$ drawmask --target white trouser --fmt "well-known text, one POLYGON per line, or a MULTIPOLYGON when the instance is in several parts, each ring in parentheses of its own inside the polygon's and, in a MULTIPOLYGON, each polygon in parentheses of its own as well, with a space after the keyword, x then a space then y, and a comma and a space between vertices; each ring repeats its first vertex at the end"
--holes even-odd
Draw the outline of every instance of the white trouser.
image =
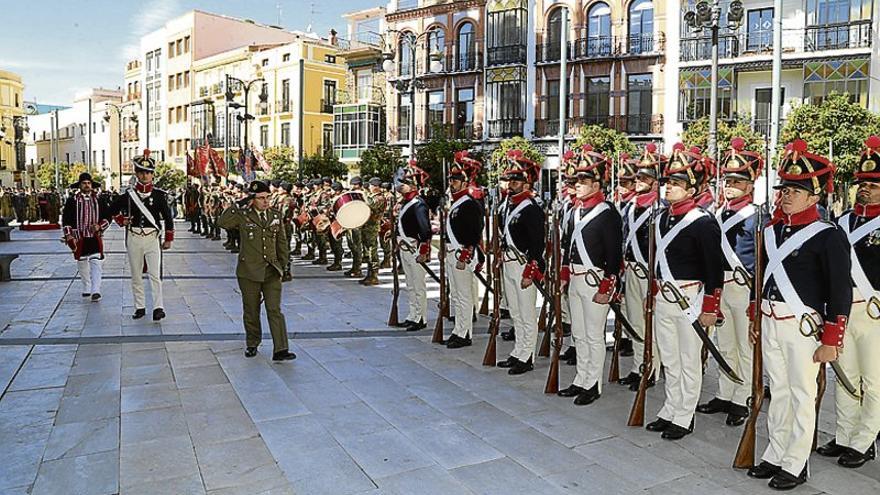
MULTIPOLYGON (((800 474, 807 462, 811 451, 816 418, 815 404, 817 393, 817 378, 820 364, 813 362, 813 354, 820 344, 814 337, 806 337, 799 330, 799 318, 777 319, 767 315, 768 311, 764 311, 762 322, 762 337, 764 370, 768 377, 772 398, 768 410, 769 444, 762 456, 763 460, 778 466, 795 476, 800 474)), ((792 314, 786 303, 773 303, 773 311, 778 314, 792 314)), ((769 305, 766 300, 763 305, 768 309, 769 305)))
MULTIPOLYGON (((656 298, 656 342, 661 353, 665 370, 665 402, 657 416, 687 429, 691 424, 700 395, 702 383, 702 366, 701 355, 702 343, 691 323, 677 304, 668 301, 659 293, 656 298)), ((703 302, 696 300, 700 289, 700 284, 692 281, 678 281, 683 295, 691 305, 699 305, 703 302)), ((699 306, 695 309, 699 313, 699 306)))
POLYGON ((145 297, 143 280, 142 276, 144 259, 146 259, 147 271, 151 285, 151 292, 153 300, 153 309, 164 307, 160 274, 161 252, 159 240, 159 232, 143 236, 129 233, 127 246, 131 275, 131 284, 135 309, 145 309, 145 297))
POLYGON ((417 254, 405 248, 399 250, 402 264, 405 276, 407 290, 409 311, 406 319, 417 323, 426 321, 427 317, 427 298, 425 277, 426 273, 423 267, 417 263, 416 258, 417 254))
POLYGON ((719 373, 719 384, 717 398, 728 401, 740 406, 746 406, 746 401, 750 397, 752 390, 751 380, 752 376, 753 348, 749 340, 749 328, 748 309, 750 294, 749 286, 743 286, 731 280, 733 275, 729 271, 725 279, 730 281, 725 284, 721 301, 721 310, 724 317, 724 324, 716 329, 718 347, 719 351, 739 377, 743 379, 743 384, 737 384, 732 381, 723 373, 719 373))
MULTIPOLYGON (((644 304, 648 284, 647 280, 638 277, 628 261, 625 273, 626 285, 623 304, 627 318, 638 335, 644 338, 645 332, 645 321, 644 304)), ((633 362, 631 372, 640 375, 644 357, 644 344, 633 340, 633 362)), ((657 332, 654 331, 654 344, 652 348, 652 367, 655 377, 659 370, 661 361, 660 354, 657 344, 657 332)))
MULTIPOLYGON (((577 361, 576 372, 573 384, 582 388, 589 389, 598 383, 600 393, 602 389, 602 378, 606 353, 605 346, 605 330, 609 306, 593 302, 593 298, 599 289, 588 285, 586 277, 582 272, 586 271, 585 267, 578 265, 573 265, 571 279, 568 293, 570 306, 571 328, 571 337, 576 350, 577 361)), ((603 273, 600 278, 605 278, 603 273)))
POLYGON ((472 313, 475 299, 472 285, 476 278, 473 273, 474 262, 467 264, 463 270, 456 269, 457 257, 455 252, 449 251, 445 258, 447 279, 449 283, 450 307, 454 310, 455 322, 453 334, 463 338, 470 338, 472 334, 472 313))
POLYGON ((537 321, 536 306, 537 290, 533 283, 528 289, 521 289, 521 280, 524 266, 515 260, 504 262, 503 279, 505 292, 508 296, 509 310, 515 329, 515 345, 510 355, 523 362, 527 362, 533 356, 537 342, 537 321))
POLYGON ((92 294, 93 293, 100 293, 101 289, 102 275, 102 268, 103 260, 100 259, 98 253, 89 257, 83 257, 77 261, 78 270, 80 275, 83 287, 82 293, 92 294))
MULTIPOLYGON (((838 381, 835 394, 837 417, 836 442, 840 445, 864 453, 874 442, 880 429, 880 363, 877 353, 880 348, 880 321, 873 320, 868 315, 866 302, 862 301, 852 305, 848 326, 844 338, 844 346, 838 360, 841 368, 854 385, 862 384, 862 403, 848 394, 838 381)), ((854 289, 854 300, 860 300, 858 289, 854 289)))

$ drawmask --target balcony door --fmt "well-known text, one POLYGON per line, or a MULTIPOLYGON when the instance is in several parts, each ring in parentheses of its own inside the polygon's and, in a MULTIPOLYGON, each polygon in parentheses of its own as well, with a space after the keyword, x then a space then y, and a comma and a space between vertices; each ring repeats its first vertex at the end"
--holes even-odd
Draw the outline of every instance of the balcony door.
POLYGON ((630 134, 648 134, 651 130, 652 106, 652 74, 632 74, 627 76, 627 84, 626 103, 627 109, 626 132, 630 134))
MULTIPOLYGON (((755 99, 754 128, 760 134, 768 135, 771 121, 772 97, 772 88, 760 88, 755 90, 755 99)), ((781 88, 780 108, 785 100, 785 88, 781 88)))

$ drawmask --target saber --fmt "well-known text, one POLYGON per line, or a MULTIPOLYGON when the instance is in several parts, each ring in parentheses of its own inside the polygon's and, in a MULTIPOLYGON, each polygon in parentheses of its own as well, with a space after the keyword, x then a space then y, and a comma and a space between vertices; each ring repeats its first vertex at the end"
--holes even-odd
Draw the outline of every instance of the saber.
MULTIPOLYGON (((743 381, 730 366, 723 357, 706 331, 697 320, 692 320, 691 324, 700 339, 709 352, 717 362, 722 372, 732 381, 738 384, 743 384, 743 381)), ((686 313, 690 310, 690 306, 678 288, 668 281, 663 284, 661 291, 666 298, 667 293, 671 293, 676 304, 686 313)))
MULTIPOLYGON (((838 381, 851 396, 857 400, 861 400, 861 395, 858 390, 853 384, 840 366, 839 362, 836 360, 829 363, 837 377, 838 381)), ((801 319, 799 326, 800 333, 807 337, 814 337, 817 341, 821 341, 821 333, 818 326, 812 318, 805 314, 801 319), (804 325, 811 329, 809 333, 804 331, 804 325)))
MULTIPOLYGON (((620 303, 613 300, 609 302, 610 309, 614 312, 616 320, 620 322, 622 327, 629 337, 637 342, 642 343, 644 342, 644 338, 638 335, 627 318, 622 310, 620 303)), ((585 275, 587 283, 590 287, 598 288, 601 282, 598 274, 592 270, 588 270, 585 275)))

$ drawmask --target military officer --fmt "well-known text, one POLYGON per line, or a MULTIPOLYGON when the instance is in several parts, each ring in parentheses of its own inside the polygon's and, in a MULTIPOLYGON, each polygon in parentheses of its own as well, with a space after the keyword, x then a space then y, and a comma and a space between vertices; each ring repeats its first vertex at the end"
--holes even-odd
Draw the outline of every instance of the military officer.
MULTIPOLYGON (((364 276, 362 271, 363 257, 363 241, 361 228, 355 228, 346 230, 346 236, 348 243, 348 247, 352 255, 352 267, 343 274, 350 278, 360 278, 364 276)), ((350 181, 350 186, 352 191, 363 192, 363 181, 361 177, 355 176, 350 181)))
POLYGON ((715 397, 707 403, 698 405, 697 412, 706 414, 727 413, 726 424, 730 426, 742 425, 749 413, 745 403, 751 394, 752 356, 753 352, 749 337, 749 322, 747 312, 750 296, 750 287, 754 269, 755 232, 757 227, 757 209, 753 202, 754 181, 760 176, 764 161, 761 154, 745 150, 745 140, 737 137, 731 140, 731 149, 723 158, 721 172, 724 178, 724 196, 726 201, 721 209, 717 210, 715 216, 721 228, 721 246, 724 257, 724 286, 721 302, 721 312, 725 317, 722 324, 716 331, 719 351, 744 383, 738 384, 729 379, 724 373, 719 373, 719 387, 715 397))
POLYGON ((269 207, 270 188, 264 181, 252 181, 248 187, 249 196, 223 212, 218 222, 224 228, 238 228, 241 233, 241 250, 236 271, 243 304, 243 320, 246 336, 246 357, 255 357, 262 337, 260 303, 264 301, 273 343, 273 361, 291 360, 296 358, 295 354, 290 352, 285 319, 281 310, 282 278, 289 253, 289 244, 280 212, 269 207))
POLYGON ((498 363, 498 367, 507 368, 510 375, 517 375, 533 370, 533 357, 537 341, 536 284, 542 282, 546 268, 544 257, 545 245, 545 217, 543 209, 535 199, 532 186, 538 179, 539 169, 537 164, 526 158, 521 150, 509 150, 506 158, 512 164, 501 177, 508 182, 509 194, 506 209, 501 220, 503 227, 502 247, 504 252, 503 273, 504 289, 508 298, 509 309, 516 331, 514 349, 507 359, 498 363))
MULTIPOLYGON (((648 143, 636 169, 634 189, 636 193, 622 213, 624 221, 624 236, 623 249, 625 266, 624 275, 625 280, 624 307, 629 321, 637 333, 644 338, 645 332, 644 310, 648 287, 648 270, 650 217, 659 210, 659 178, 667 161, 666 157, 658 151, 655 143, 648 143)), ((630 373, 617 382, 628 387, 634 392, 639 388, 644 360, 644 344, 633 341, 633 361, 630 373)), ((648 377, 647 385, 651 388, 655 383, 655 378, 660 369, 660 358, 657 346, 653 344, 652 363, 652 376, 648 377)), ((656 331, 653 338, 656 342, 656 331)))
POLYGON ((717 321, 723 278, 723 259, 721 251, 720 229, 714 218, 697 206, 695 197, 704 175, 709 170, 706 161, 697 149, 686 150, 678 143, 662 177, 666 185, 665 198, 670 205, 661 212, 656 224, 655 234, 657 241, 655 271, 660 292, 656 299, 656 342, 665 370, 665 400, 656 420, 645 427, 650 431, 662 432, 662 439, 677 440, 691 433, 694 426, 694 415, 702 385, 702 343, 693 327, 694 322, 703 327, 713 327, 717 321), (677 296, 685 299, 686 308, 681 308, 677 296))
POLYGON ((378 276, 380 265, 378 254, 379 232, 381 223, 387 210, 386 198, 381 186, 382 180, 378 177, 373 177, 368 182, 369 190, 366 196, 366 200, 371 210, 370 216, 367 221, 361 228, 361 240, 363 244, 364 260, 368 270, 365 278, 358 282, 363 285, 372 286, 379 284, 378 276))
POLYGON ((849 395, 838 383, 836 393, 837 426, 835 439, 816 450, 821 456, 838 457, 837 464, 849 468, 857 468, 876 457, 875 440, 880 429, 880 363, 877 358, 877 352, 880 348, 880 258, 880 136, 870 136, 855 173, 855 181, 858 185, 855 208, 842 216, 838 222, 850 241, 851 276, 853 284, 853 302, 849 327, 844 337, 844 350, 839 357, 840 366, 853 382, 862 384, 862 402, 849 395))
POLYGON ((405 277, 408 294, 409 311, 405 321, 398 325, 409 331, 417 331, 426 327, 427 307, 427 298, 425 280, 426 273, 421 263, 426 263, 430 258, 432 232, 427 205, 424 199, 419 193, 419 188, 423 186, 430 176, 415 164, 413 160, 400 180, 398 191, 402 196, 402 204, 398 214, 394 235, 398 235, 399 254, 405 277))
POLYGON ((769 443, 761 458, 763 462, 747 471, 751 478, 770 479, 769 487, 780 490, 791 489, 805 482, 808 476, 808 463, 816 420, 817 374, 822 363, 836 360, 839 356, 853 300, 850 249, 845 233, 834 224, 821 219, 818 206, 821 194, 833 190, 833 167, 828 159, 809 152, 806 142, 797 140, 786 147, 778 173, 781 180, 775 188, 780 191, 779 212, 764 233, 765 270, 762 308, 750 308, 753 315, 758 310, 762 319, 763 365, 769 380, 772 397, 767 414, 769 443), (817 334, 821 329, 821 337, 817 342, 817 334))
POLYGON ((476 299, 473 287, 476 278, 473 272, 480 268, 485 259, 480 247, 484 223, 484 211, 480 202, 471 195, 477 189, 472 187, 481 168, 481 164, 476 160, 468 156, 467 151, 458 151, 454 157, 455 163, 449 172, 448 181, 451 204, 449 208, 444 236, 446 241, 446 251, 441 262, 446 263, 446 272, 449 283, 450 297, 455 316, 455 324, 452 334, 446 341, 447 348, 454 349, 472 345, 472 335, 473 321, 471 317, 476 299))
POLYGON ((571 334, 576 350, 577 373, 571 386, 558 392, 561 397, 575 397, 574 405, 587 405, 600 398, 605 356, 605 330, 610 301, 617 285, 622 258, 622 222, 620 214, 613 204, 605 200, 604 189, 610 170, 610 160, 603 154, 593 151, 589 144, 576 151, 575 166, 571 174, 576 178, 576 198, 565 228, 565 236, 562 240, 563 257, 560 279, 563 286, 571 285, 568 289, 571 320, 571 334))

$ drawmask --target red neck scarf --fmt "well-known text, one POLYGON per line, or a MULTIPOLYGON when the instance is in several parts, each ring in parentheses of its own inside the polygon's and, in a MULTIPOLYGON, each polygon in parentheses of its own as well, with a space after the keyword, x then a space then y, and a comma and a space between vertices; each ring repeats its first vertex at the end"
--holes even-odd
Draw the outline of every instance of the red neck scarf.
POLYGON ((670 214, 672 216, 679 216, 684 215, 698 206, 696 202, 693 198, 690 198, 671 204, 669 208, 670 214))
POLYGON ((877 217, 880 213, 880 203, 870 204, 865 205, 856 203, 854 208, 854 212, 857 216, 861 217, 872 218, 877 217))

